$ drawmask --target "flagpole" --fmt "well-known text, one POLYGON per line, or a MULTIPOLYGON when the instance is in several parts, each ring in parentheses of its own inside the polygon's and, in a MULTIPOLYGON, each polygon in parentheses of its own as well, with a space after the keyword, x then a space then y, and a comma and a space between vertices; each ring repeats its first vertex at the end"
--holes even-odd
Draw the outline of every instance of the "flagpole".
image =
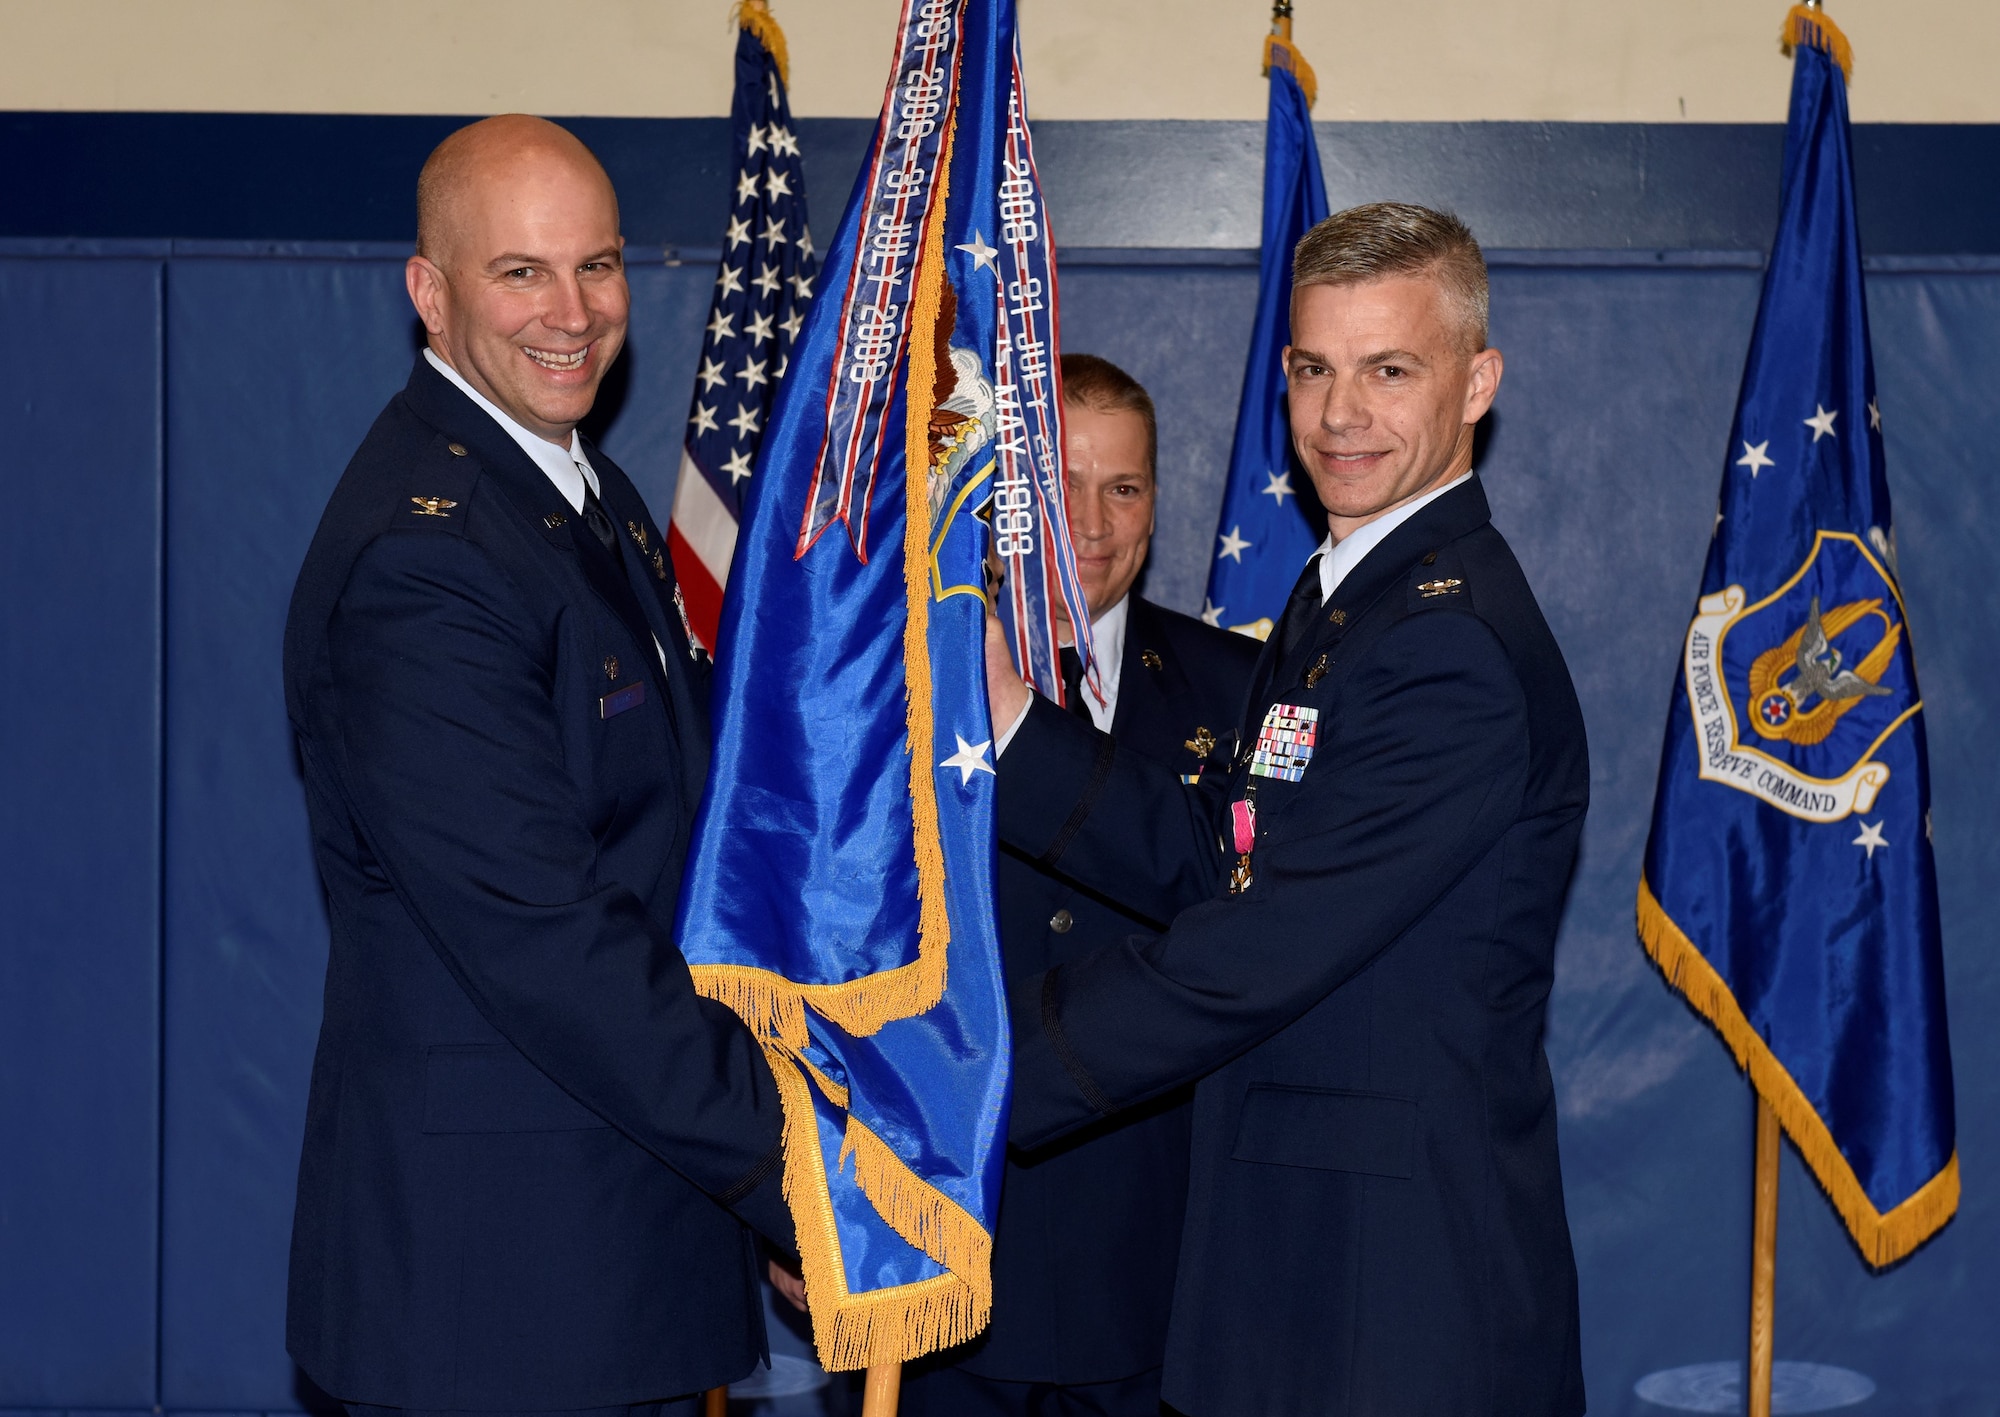
POLYGON ((1758 1098, 1755 1143, 1751 1317, 1746 1411, 1749 1417, 1771 1417, 1775 1305, 1775 1274, 1780 1146, 1780 1129, 1773 1106, 1759 1093, 1758 1098))
POLYGON ((703 1417, 726 1417, 728 1401, 728 1386, 720 1386, 707 1390, 704 1395, 703 1408, 703 1417))
POLYGON ((866 1371, 862 1417, 896 1417, 899 1401, 902 1363, 898 1361, 872 1365, 866 1371))

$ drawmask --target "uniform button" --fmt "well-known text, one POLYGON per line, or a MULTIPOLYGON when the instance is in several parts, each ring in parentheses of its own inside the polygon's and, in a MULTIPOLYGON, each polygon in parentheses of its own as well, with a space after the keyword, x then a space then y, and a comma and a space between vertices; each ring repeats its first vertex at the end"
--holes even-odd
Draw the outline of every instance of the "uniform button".
POLYGON ((467 456, 467 450, 461 443, 453 442, 448 445, 448 450, 453 456, 460 457, 467 456))
POLYGON ((1067 933, 1072 927, 1074 923, 1074 916, 1066 909, 1059 909, 1050 919, 1049 926, 1056 933, 1067 933))

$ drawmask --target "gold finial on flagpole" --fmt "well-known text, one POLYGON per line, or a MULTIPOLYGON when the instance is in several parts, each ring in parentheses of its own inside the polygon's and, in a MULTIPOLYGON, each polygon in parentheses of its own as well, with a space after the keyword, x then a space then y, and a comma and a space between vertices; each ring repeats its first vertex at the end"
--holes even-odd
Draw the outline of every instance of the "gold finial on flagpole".
POLYGON ((1316 77, 1311 67, 1298 52, 1293 42, 1293 0, 1274 0, 1272 12, 1272 29, 1265 39, 1263 49, 1263 72, 1268 77, 1274 64, 1281 65, 1294 75, 1310 107, 1316 100, 1316 77))

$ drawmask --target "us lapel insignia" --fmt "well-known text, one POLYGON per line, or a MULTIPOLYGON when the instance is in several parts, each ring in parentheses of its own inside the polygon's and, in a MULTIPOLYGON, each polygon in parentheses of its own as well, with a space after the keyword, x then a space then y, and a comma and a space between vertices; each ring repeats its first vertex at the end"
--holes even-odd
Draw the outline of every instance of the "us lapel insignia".
POLYGON ((1216 746, 1217 740, 1212 731, 1205 726, 1197 726, 1192 738, 1185 741, 1184 747, 1200 758, 1206 759, 1216 746))
POLYGON ((1328 655, 1321 654, 1307 671, 1304 680, 1305 685, 1308 689, 1315 687, 1327 672, 1329 665, 1328 655))
POLYGON ((1274 702, 1263 720, 1249 766, 1249 774, 1292 782, 1301 781, 1316 749, 1318 709, 1274 702))
POLYGON ((1163 669, 1163 661, 1160 655, 1154 650, 1149 649, 1142 651, 1141 662, 1147 668, 1158 671, 1163 669))
POLYGON ((1328 618, 1330 623, 1337 627, 1344 627, 1348 618, 1347 612, 1343 609, 1336 607, 1331 612, 1328 618))
POLYGON ((1464 582, 1455 578, 1444 578, 1419 584, 1416 589, 1420 598, 1434 598, 1450 594, 1458 594, 1464 582))
POLYGON ((449 517, 449 510, 458 505, 455 501, 440 497, 412 496, 411 501, 416 504, 417 511, 412 514, 439 517, 449 517))

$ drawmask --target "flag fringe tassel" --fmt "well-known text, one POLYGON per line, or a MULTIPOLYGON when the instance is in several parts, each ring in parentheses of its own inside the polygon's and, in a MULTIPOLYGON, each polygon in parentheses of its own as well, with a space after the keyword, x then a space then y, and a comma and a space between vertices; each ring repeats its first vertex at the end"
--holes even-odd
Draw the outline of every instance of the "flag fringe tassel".
MULTIPOLYGON (((920 936, 920 957, 912 963, 837 984, 801 984, 773 971, 750 965, 704 964, 691 966, 696 991, 736 1011, 761 1041, 779 1043, 794 1052, 804 1048, 808 1039, 807 1006, 854 1037, 870 1037, 890 1022, 924 1013, 942 1000, 946 979, 945 931, 920 936)), ((941 891, 941 852, 938 870, 941 891)))
MULTIPOLYGON (((984 1249, 967 1244, 963 1235, 951 1234, 949 1247, 976 1256, 970 1273, 950 1272, 911 1284, 856 1295, 849 1290, 829 1184, 823 1166, 818 1120, 803 1062, 768 1044, 765 1053, 777 1081, 783 1108, 783 1195, 793 1215, 816 1351, 823 1369, 848 1372, 883 1363, 904 1361, 969 1340, 985 1328, 991 1313, 990 1236, 979 1230, 984 1249)), ((919 1192, 929 1189, 877 1138, 850 1117, 842 1152, 855 1156, 857 1183, 902 1237, 931 1254, 891 1212, 897 1204, 876 1197, 900 1193, 906 1221, 925 1206, 919 1192)), ((944 1241, 949 1227, 942 1214, 929 1221, 935 1240, 944 1241)), ((977 1223, 942 1196, 935 1197, 977 1231, 977 1223)))
POLYGON ((905 1161, 859 1119, 849 1115, 841 1157, 843 1169, 851 1156, 857 1183, 877 1211, 897 1234, 966 1282, 976 1297, 990 1298, 991 1237, 973 1217, 948 1196, 918 1176, 905 1161))
POLYGON ((1263 73, 1267 78, 1274 67, 1282 68, 1291 73, 1304 95, 1309 108, 1316 103, 1316 76, 1313 69, 1290 40, 1274 33, 1265 36, 1263 50, 1263 73))
POLYGON ((783 31, 768 9, 766 0, 743 0, 735 7, 734 22, 742 28, 750 30, 772 56, 777 66, 781 82, 789 85, 788 51, 783 31))
POLYGON ((1789 10, 1781 36, 1781 45, 1785 54, 1790 55, 1802 44, 1817 48, 1829 54, 1841 70, 1845 80, 1851 82, 1853 61, 1851 45, 1845 35, 1820 8, 1797 3, 1789 10))
POLYGON ((1645 949, 1675 990, 1716 1029, 1759 1095, 1766 1100, 1845 1223, 1864 1259, 1878 1269, 1909 1255, 1954 1216, 1960 1199, 1960 1173, 1956 1151, 1944 1167, 1907 1199, 1884 1214, 1875 1208, 1816 1108, 1743 1013, 1726 982, 1663 909, 1642 876, 1637 899, 1637 930, 1645 949))

